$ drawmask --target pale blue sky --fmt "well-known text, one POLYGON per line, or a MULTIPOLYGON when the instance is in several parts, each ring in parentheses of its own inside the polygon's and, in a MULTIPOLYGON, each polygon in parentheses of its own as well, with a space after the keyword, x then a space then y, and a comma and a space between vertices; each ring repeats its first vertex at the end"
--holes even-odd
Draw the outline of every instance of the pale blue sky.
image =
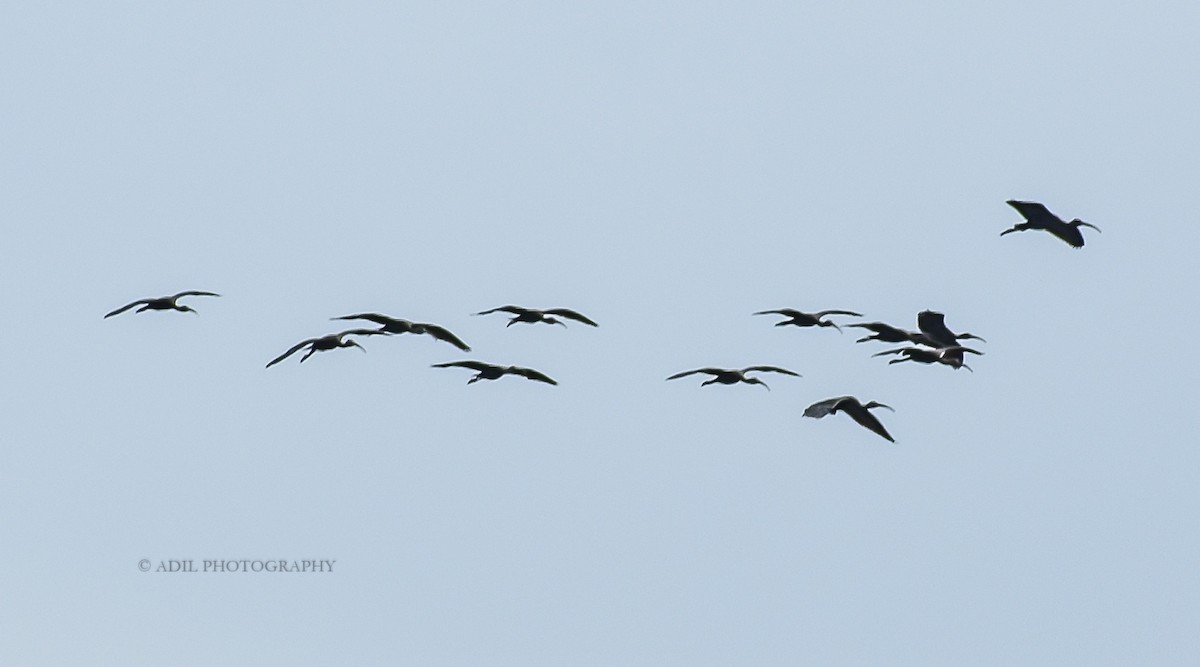
POLYGON ((1190 334, 1198 329, 1195 188, 1200 158, 1200 7, 1194 3, 1016 2, 986 5, 870 2, 16 3, 0 23, 0 211, 9 231, 0 273, 6 349, 0 465, 0 622, 4 665, 591 664, 1063 665, 1193 664, 1200 653, 1200 498, 1190 334), (923 308, 946 311, 949 326, 988 338, 973 373, 869 358, 884 345, 854 345, 855 331, 777 329, 753 310, 846 308, 911 329, 923 308), (327 318, 364 310, 444 324, 476 348, 469 355, 422 336, 364 340, 368 354, 341 350, 262 368, 296 341, 340 329, 327 318), (337 559, 332 575, 175 575, 138 572, 139 559, 337 559), (998 237, 1018 219, 1005 199, 1030 199, 1103 228, 1080 252, 1041 232, 998 237), (896 407, 880 415, 898 443, 887 443, 843 417, 801 419, 808 403, 847 392, 896 407), (663 380, 690 367, 786 365, 804 378, 768 378, 774 391, 663 380), (467 314, 508 303, 578 308, 602 326, 528 327, 467 314), (533 366, 560 380, 559 388, 509 378, 466 387, 467 373, 428 365, 463 358, 533 366), (201 312, 101 315, 131 300, 187 289, 222 292, 189 302, 201 312))

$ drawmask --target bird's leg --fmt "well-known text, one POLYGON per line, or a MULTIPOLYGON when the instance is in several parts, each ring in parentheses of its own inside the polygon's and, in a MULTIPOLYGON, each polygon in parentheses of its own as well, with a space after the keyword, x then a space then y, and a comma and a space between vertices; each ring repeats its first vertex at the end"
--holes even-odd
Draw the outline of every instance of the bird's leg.
POLYGON ((467 384, 469 385, 474 383, 482 379, 482 373, 479 373, 474 376, 469 380, 467 384))
POLYGON ((307 353, 301 358, 300 363, 303 363, 304 361, 315 353, 316 349, 315 347, 310 347, 307 353))

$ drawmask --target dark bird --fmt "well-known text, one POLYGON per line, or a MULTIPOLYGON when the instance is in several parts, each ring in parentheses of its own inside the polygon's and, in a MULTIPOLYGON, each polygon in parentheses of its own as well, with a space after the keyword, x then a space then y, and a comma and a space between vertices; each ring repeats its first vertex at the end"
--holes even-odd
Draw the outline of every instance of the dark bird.
POLYGON ((793 325, 800 327, 818 326, 823 327, 833 327, 841 333, 841 329, 835 322, 820 319, 830 315, 842 315, 858 317, 862 317, 862 314, 844 310, 826 310, 813 313, 808 313, 788 308, 783 309, 767 310, 753 313, 753 315, 776 314, 790 318, 776 323, 775 326, 793 325))
POLYGON ((531 309, 513 305, 508 305, 471 314, 475 315, 485 315, 497 312, 506 312, 514 315, 505 326, 510 326, 515 323, 533 323, 542 322, 550 324, 559 324, 565 327, 565 323, 551 316, 555 315, 577 321, 594 327, 598 326, 595 322, 583 315, 573 310, 564 308, 555 308, 543 310, 531 309))
POLYGON ((891 442, 895 442, 878 419, 868 410, 881 407, 894 411, 890 406, 874 401, 863 404, 854 396, 842 396, 825 400, 810 405, 804 412, 804 417, 820 418, 840 411, 848 415, 859 424, 891 442))
POLYGON ((864 322, 860 323, 847 324, 851 327, 862 328, 872 331, 874 335, 866 336, 857 340, 858 343, 874 340, 891 343, 921 342, 922 334, 892 326, 882 322, 864 322))
POLYGON ((385 332, 380 330, 364 329, 354 329, 305 340, 300 342, 281 355, 269 362, 266 366, 266 369, 278 363, 307 346, 310 350, 300 359, 301 363, 316 352, 348 347, 357 347, 365 353, 365 349, 355 341, 345 338, 351 335, 369 336, 374 335, 389 335, 385 332))
POLYGON ((534 369, 512 366, 500 366, 469 360, 435 364, 431 366, 437 368, 462 367, 477 371, 477 374, 470 379, 467 384, 471 384, 480 380, 495 380, 507 374, 522 376, 530 380, 538 381, 554 385, 558 384, 555 380, 534 369))
POLYGON ((362 313, 332 318, 334 320, 367 320, 381 325, 378 331, 386 333, 397 334, 409 333, 416 334, 426 334, 436 339, 450 343, 463 351, 471 351, 470 347, 446 328, 430 323, 419 323, 375 313, 362 313))
POLYGON ((205 291, 184 291, 174 295, 155 298, 143 299, 133 302, 106 314, 104 318, 115 316, 136 306, 141 305, 135 312, 139 313, 148 310, 176 310, 182 312, 190 312, 198 314, 195 310, 185 305, 178 305, 177 300, 185 296, 221 296, 218 294, 205 291))
POLYGON ((871 356, 882 356, 892 354, 898 354, 904 356, 890 361, 888 365, 909 361, 925 364, 939 363, 950 366, 956 369, 965 368, 969 371, 974 372, 964 361, 964 353, 970 353, 982 356, 983 353, 973 349, 956 345, 939 348, 917 347, 907 347, 888 350, 871 356))
POLYGON ((1019 223, 1001 233, 1002 236, 1012 232, 1031 230, 1042 230, 1047 231, 1077 249, 1082 248, 1085 244, 1083 236, 1079 228, 1085 226, 1100 232, 1099 228, 1076 218, 1069 222, 1065 222, 1046 208, 1043 204, 1013 200, 1005 202, 1013 207, 1026 219, 1026 223, 1019 223))
POLYGON ((957 345, 959 340, 968 339, 973 339, 987 342, 983 338, 970 333, 956 334, 947 328, 944 321, 944 313, 926 310, 917 314, 918 329, 932 342, 931 347, 953 347, 957 345))
POLYGON ((800 374, 776 366, 752 366, 741 369, 704 368, 678 373, 665 379, 670 380, 676 379, 695 374, 703 373, 715 376, 700 385, 703 386, 715 383, 730 385, 738 383, 757 384, 769 390, 769 386, 760 379, 746 376, 746 373, 757 371, 762 372, 773 372, 801 378, 800 374))

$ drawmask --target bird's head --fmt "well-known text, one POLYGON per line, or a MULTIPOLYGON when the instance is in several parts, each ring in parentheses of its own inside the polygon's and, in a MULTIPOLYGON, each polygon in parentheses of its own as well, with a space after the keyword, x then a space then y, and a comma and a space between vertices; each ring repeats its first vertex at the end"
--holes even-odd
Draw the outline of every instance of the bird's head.
POLYGON ((198 315, 198 312, 194 309, 188 306, 184 305, 179 305, 176 309, 182 312, 189 312, 195 315, 198 315))
POLYGON ((829 320, 819 320, 818 325, 822 327, 833 327, 841 333, 842 331, 841 327, 834 322, 829 320))
POLYGON ((359 344, 355 341, 351 339, 347 339, 342 343, 342 347, 356 347, 365 353, 365 349, 359 344))
POLYGON ((769 385, 760 379, 756 378, 746 378, 744 381, 748 384, 755 384, 760 385, 770 391, 769 385))
POLYGON ((875 401, 871 401, 866 404, 863 407, 868 410, 875 408, 885 408, 889 410, 894 412, 894 410, 891 406, 875 401))
POLYGON ((987 342, 986 339, 970 333, 958 334, 957 339, 961 340, 966 339, 971 339, 978 340, 982 342, 987 342))
POLYGON ((561 320, 552 316, 544 316, 543 321, 547 323, 562 325, 565 329, 568 326, 561 320))
POLYGON ((1081 226, 1085 226, 1093 229, 1098 232, 1102 231, 1097 227, 1089 223, 1085 222, 1077 218, 1072 220, 1069 224, 1077 228, 1081 226))

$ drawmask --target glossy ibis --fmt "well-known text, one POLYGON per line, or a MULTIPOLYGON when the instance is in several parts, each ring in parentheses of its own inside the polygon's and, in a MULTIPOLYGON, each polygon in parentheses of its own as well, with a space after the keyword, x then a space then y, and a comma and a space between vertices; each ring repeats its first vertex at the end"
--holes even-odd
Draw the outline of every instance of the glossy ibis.
POLYGON ((514 315, 505 326, 510 326, 515 323, 533 323, 542 322, 550 324, 559 324, 565 327, 565 323, 551 316, 555 315, 577 321, 594 327, 598 326, 595 322, 574 310, 563 308, 555 308, 543 310, 534 309, 511 305, 507 305, 471 314, 475 315, 485 315, 497 312, 506 312, 514 315))
POLYGON ((833 327, 841 333, 841 328, 835 323, 821 318, 831 315, 843 315, 857 317, 863 317, 861 313, 843 310, 826 310, 813 313, 808 313, 788 308, 783 309, 767 310, 753 313, 753 315, 776 314, 790 318, 785 320, 777 322, 774 326, 782 326, 791 325, 801 327, 819 326, 824 327, 833 327))
POLYGON ((496 380, 505 375, 516 375, 524 377, 530 380, 538 381, 554 385, 558 384, 555 380, 536 370, 528 368, 513 366, 501 366, 489 364, 483 362, 467 360, 437 364, 431 366, 437 368, 462 367, 477 371, 477 374, 470 379, 467 384, 471 384, 480 380, 496 380))
POLYGON ((1031 230, 1043 230, 1052 234, 1076 249, 1082 248, 1085 244, 1083 236, 1079 228, 1085 226, 1100 232, 1098 227, 1076 218, 1067 223, 1049 211, 1047 207, 1040 203, 1009 200, 1006 203, 1013 207, 1025 218, 1026 222, 1017 224, 999 234, 1002 236, 1013 232, 1031 230))
POLYGON ((171 296, 143 299, 128 304, 106 314, 104 318, 115 316, 136 306, 142 305, 134 312, 138 313, 148 310, 174 310, 199 314, 195 310, 185 305, 177 304, 178 299, 185 296, 212 296, 216 297, 221 295, 212 292, 191 290, 181 292, 171 296))
POLYGON ((369 336, 374 335, 389 335, 381 330, 363 329, 353 329, 345 331, 305 340, 297 344, 281 355, 269 362, 266 366, 266 369, 284 360, 301 349, 308 347, 308 352, 300 359, 301 363, 316 352, 348 347, 357 347, 365 353, 365 349, 355 341, 345 338, 351 335, 369 336))
POLYGON ((396 334, 410 333, 415 334, 426 334, 436 339, 450 343, 463 351, 471 351, 470 347, 446 328, 430 323, 420 323, 391 317, 375 313, 361 313, 346 316, 330 318, 334 320, 367 320, 381 325, 378 331, 387 333, 396 334))
POLYGON ((757 384, 762 386, 769 391, 769 386, 759 378, 747 377, 746 373, 753 372, 773 372, 796 377, 802 377, 798 373, 775 366, 753 366, 740 369, 704 368, 678 373, 665 379, 670 380, 676 379, 691 375, 700 373, 712 375, 712 378, 702 383, 701 386, 717 383, 729 385, 738 383, 757 384))
POLYGON ((903 357, 888 361, 889 365, 909 361, 925 364, 939 363, 950 366, 956 369, 965 368, 969 371, 974 372, 964 361, 964 353, 970 353, 982 356, 983 353, 973 349, 955 345, 937 348, 921 347, 906 347, 889 350, 878 353, 871 356, 881 356, 893 354, 899 354, 903 357))
POLYGON ((876 408, 885 408, 894 411, 890 406, 874 401, 863 404, 855 396, 842 396, 824 400, 810 405, 803 413, 805 417, 820 418, 840 411, 848 415, 859 424, 891 442, 896 442, 882 424, 869 410, 876 408))
POLYGON ((958 345, 958 340, 973 339, 987 342, 983 338, 970 333, 956 334, 945 325, 943 313, 926 310, 917 314, 918 329, 929 339, 932 347, 952 347, 958 345))

